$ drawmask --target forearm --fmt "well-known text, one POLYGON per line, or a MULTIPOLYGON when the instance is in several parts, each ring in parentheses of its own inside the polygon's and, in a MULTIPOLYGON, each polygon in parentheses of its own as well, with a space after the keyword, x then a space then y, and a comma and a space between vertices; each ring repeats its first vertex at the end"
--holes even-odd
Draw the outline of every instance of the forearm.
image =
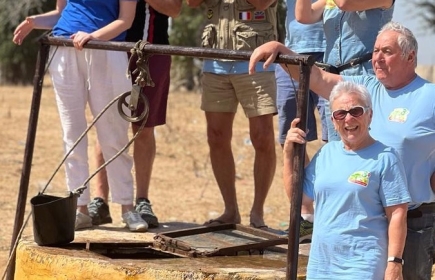
POLYGON ((392 209, 389 221, 388 230, 388 256, 392 256, 400 258, 402 257, 407 233, 407 222, 406 218, 407 210, 407 204, 403 204, 396 206, 392 209))
MULTIPOLYGON (((293 187, 293 148, 291 148, 285 147, 283 151, 283 179, 284 187, 286 194, 289 199, 291 199, 291 195, 293 187)), ((294 143, 290 143, 291 146, 294 143)))
POLYGON ((147 3, 154 9, 160 13, 161 13, 173 18, 177 17, 180 13, 182 5, 182 0, 146 0, 147 3))
POLYGON ((344 11, 362 11, 372 9, 380 8, 385 9, 390 8, 393 4, 393 0, 363 0, 365 1, 357 0, 334 0, 334 1, 338 8, 344 11))
POLYGON ((278 0, 248 0, 248 2, 252 4, 257 10, 264 10, 266 9, 277 1, 278 0))
POLYGON ((295 17, 297 21, 301 23, 308 24, 314 23, 319 21, 322 19, 324 7, 324 3, 323 0, 320 0, 312 4, 311 0, 296 0, 295 9, 295 17))
POLYGON ((53 10, 53 11, 38 15, 33 15, 26 18, 26 21, 31 25, 32 29, 46 29, 48 30, 53 28, 56 24, 60 17, 61 12, 57 10, 53 10))
MULTIPOLYGON (((407 228, 406 216, 407 212, 407 203, 403 204, 385 208, 386 210, 387 217, 389 221, 388 230, 388 257, 393 257, 402 258, 404 248, 406 240, 407 228)), ((384 279, 387 280, 399 280, 403 279, 402 272, 402 264, 395 262, 388 262, 386 267, 384 279)))
MULTIPOLYGON (((309 88, 316 93, 324 98, 329 99, 329 96, 332 89, 338 82, 342 80, 341 76, 339 75, 329 73, 322 70, 318 67, 314 65, 311 69, 309 88)), ((290 74, 291 78, 296 79, 294 80, 299 80, 300 76, 300 71, 298 65, 281 64, 282 67, 290 74)))
POLYGON ((186 0, 187 5, 190 7, 194 8, 200 6, 203 1, 204 0, 186 0))
POLYGON ((334 86, 339 82, 343 80, 341 76, 336 74, 334 74, 324 71, 318 67, 314 65, 311 70, 310 83, 310 89, 315 92, 319 95, 326 99, 329 99, 330 94, 334 86))

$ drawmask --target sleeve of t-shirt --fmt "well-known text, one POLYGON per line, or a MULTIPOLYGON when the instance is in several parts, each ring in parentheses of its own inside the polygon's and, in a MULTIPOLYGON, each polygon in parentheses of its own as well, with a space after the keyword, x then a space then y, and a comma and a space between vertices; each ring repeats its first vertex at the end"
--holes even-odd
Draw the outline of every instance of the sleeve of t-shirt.
POLYGON ((383 206, 386 207, 404 203, 407 203, 411 201, 410 195, 408 189, 405 170, 403 165, 394 149, 389 147, 383 154, 384 167, 382 176, 380 189, 379 191, 383 206))
POLYGON ((306 168, 305 167, 303 186, 303 191, 307 196, 313 200, 314 200, 314 189, 315 173, 316 169, 315 167, 317 162, 318 156, 318 152, 312 159, 306 168))

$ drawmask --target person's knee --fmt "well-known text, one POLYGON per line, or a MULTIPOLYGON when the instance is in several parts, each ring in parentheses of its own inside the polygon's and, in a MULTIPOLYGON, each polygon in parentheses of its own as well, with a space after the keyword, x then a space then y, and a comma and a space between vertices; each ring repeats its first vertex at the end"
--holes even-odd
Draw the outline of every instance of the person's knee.
POLYGON ((261 151, 270 152, 274 149, 275 145, 274 133, 273 130, 260 130, 255 133, 251 133, 251 141, 253 146, 256 151, 261 151))
POLYGON ((225 147, 231 144, 232 133, 230 132, 226 132, 216 129, 208 128, 207 131, 207 138, 209 146, 213 148, 225 147))

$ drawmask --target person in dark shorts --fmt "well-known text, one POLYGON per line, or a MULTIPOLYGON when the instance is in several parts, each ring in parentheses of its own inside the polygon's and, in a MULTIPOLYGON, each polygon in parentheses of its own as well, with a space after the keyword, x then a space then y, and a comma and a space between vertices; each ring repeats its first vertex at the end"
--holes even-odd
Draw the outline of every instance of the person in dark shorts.
MULTIPOLYGON (((151 79, 155 83, 154 87, 146 86, 142 88, 142 92, 147 98, 149 102, 149 114, 143 129, 134 141, 134 150, 133 155, 135 168, 136 190, 136 202, 135 209, 148 224, 150 228, 159 226, 158 218, 153 212, 149 198, 149 189, 153 165, 156 152, 156 143, 154 135, 154 127, 166 124, 166 114, 167 104, 170 82, 170 77, 171 57, 164 55, 152 55, 148 60, 151 79)), ((169 45, 168 24, 169 17, 173 18, 179 15, 181 8, 182 0, 148 0, 144 1, 140 0, 137 4, 135 18, 131 28, 127 32, 126 41, 135 42, 142 40, 154 44, 169 45)), ((107 204, 108 198, 108 185, 105 181, 105 176, 103 171, 97 175, 96 196, 88 206, 94 218, 94 225, 97 225, 111 222, 109 209, 107 204)), ((139 121, 132 124, 132 130, 134 135, 143 123, 139 121)), ((98 152, 97 146, 97 163, 100 167, 104 162, 104 158, 98 152)), ((140 113, 144 108, 143 104, 139 103, 137 111, 140 113)), ((137 76, 132 74, 132 82, 134 83, 137 76)), ((131 63, 130 67, 134 69, 136 67, 135 63, 131 63)))

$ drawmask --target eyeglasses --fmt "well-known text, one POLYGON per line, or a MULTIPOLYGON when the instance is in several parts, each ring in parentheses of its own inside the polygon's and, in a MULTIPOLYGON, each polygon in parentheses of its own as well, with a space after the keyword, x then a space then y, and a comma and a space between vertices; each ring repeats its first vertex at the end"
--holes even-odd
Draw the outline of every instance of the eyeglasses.
POLYGON ((359 117, 363 115, 369 107, 357 106, 355 106, 348 110, 339 109, 332 112, 332 115, 335 120, 341 120, 345 119, 345 118, 348 113, 352 116, 355 117, 359 117))

